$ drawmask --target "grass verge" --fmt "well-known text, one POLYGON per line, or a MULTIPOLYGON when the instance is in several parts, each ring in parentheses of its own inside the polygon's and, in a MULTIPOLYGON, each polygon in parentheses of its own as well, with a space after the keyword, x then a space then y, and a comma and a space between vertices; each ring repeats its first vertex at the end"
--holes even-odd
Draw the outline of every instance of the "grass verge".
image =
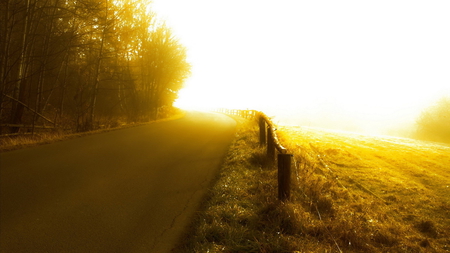
POLYGON ((276 194, 277 190, 276 178, 277 174, 266 158, 265 149, 259 146, 257 131, 257 123, 250 121, 241 120, 238 124, 236 135, 216 181, 202 207, 196 216, 192 226, 182 244, 177 248, 177 252, 288 252, 300 249, 309 251, 318 250, 329 250, 333 247, 321 244, 316 240, 298 240, 299 235, 308 236, 303 233, 305 226, 299 221, 312 218, 310 214, 298 211, 294 204, 278 202, 276 194))
POLYGON ((145 123, 136 123, 126 124, 124 123, 119 126, 111 127, 106 127, 92 131, 86 132, 74 133, 71 131, 66 131, 58 129, 43 133, 37 133, 33 135, 5 136, 0 136, 0 153, 39 145, 47 144, 55 142, 84 136, 94 134, 118 130, 122 129, 146 124, 150 124, 172 120, 180 118, 184 116, 186 112, 179 110, 174 110, 176 113, 172 115, 167 115, 167 117, 157 120, 152 121, 145 123))
POLYGON ((450 149, 446 146, 394 139, 378 139, 369 137, 345 135, 311 130, 283 128, 279 135, 282 142, 295 156, 295 168, 293 173, 292 200, 286 204, 277 200, 277 173, 275 168, 269 164, 265 156, 265 149, 259 146, 257 123, 242 120, 238 126, 237 132, 216 182, 196 217, 188 234, 176 252, 448 252, 450 248, 450 236, 449 175, 450 149))

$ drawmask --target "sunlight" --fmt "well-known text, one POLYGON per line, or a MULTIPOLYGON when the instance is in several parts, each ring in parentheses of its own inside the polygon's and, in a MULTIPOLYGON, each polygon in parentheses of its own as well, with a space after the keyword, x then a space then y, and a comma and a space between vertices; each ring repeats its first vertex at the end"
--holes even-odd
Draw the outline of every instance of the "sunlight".
POLYGON ((443 1, 423 2, 391 1, 364 2, 351 0, 315 2, 284 1, 275 4, 267 1, 239 1, 235 0, 219 3, 202 0, 185 1, 175 0, 153 0, 154 10, 161 15, 188 49, 188 59, 193 65, 192 77, 180 95, 177 105, 186 108, 210 108, 221 107, 265 110, 283 120, 287 114, 312 121, 329 117, 348 119, 367 128, 403 120, 412 122, 422 109, 444 94, 450 94, 450 78, 447 73, 450 66, 450 34, 442 32, 450 29, 450 3, 443 1))
POLYGON ((174 102, 174 106, 181 109, 186 110, 192 110, 207 111, 213 109, 207 105, 211 104, 202 97, 203 94, 198 92, 194 89, 185 88, 179 91, 179 98, 174 102))
POLYGON ((247 98, 245 94, 236 93, 232 90, 226 89, 211 89, 211 87, 205 87, 191 86, 187 85, 187 87, 183 88, 179 93, 179 98, 175 101, 174 106, 185 110, 192 110, 209 111, 218 109, 222 108, 235 109, 249 109, 254 107, 247 98))

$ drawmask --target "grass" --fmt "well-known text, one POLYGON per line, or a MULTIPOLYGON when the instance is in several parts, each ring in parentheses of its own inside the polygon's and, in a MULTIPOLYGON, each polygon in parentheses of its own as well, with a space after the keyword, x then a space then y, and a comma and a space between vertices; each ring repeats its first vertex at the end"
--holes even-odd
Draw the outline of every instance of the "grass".
POLYGON ((328 226, 341 248, 358 251, 362 250, 400 252, 443 252, 450 251, 450 146, 442 144, 389 137, 371 136, 306 128, 284 127, 281 131, 280 138, 296 156, 303 178, 299 178, 299 189, 314 188, 305 198, 297 198, 299 203, 308 198, 317 205, 318 201, 313 193, 320 191, 322 196, 328 196, 333 208, 333 215, 326 218, 328 226), (316 188, 315 181, 326 181, 330 186, 316 188), (343 233, 338 231, 353 231, 353 233, 343 233), (310 175, 303 173, 308 170, 312 171, 310 175))
POLYGON ((265 150, 259 146, 256 123, 242 121, 217 180, 182 245, 177 249, 181 252, 449 252, 450 246, 450 147, 436 143, 423 142, 406 139, 369 136, 307 128, 283 127, 277 132, 281 141, 295 157, 295 167, 293 171, 292 201, 284 203, 277 200, 277 172, 265 159, 265 150))
POLYGON ((122 123, 117 123, 113 125, 104 125, 99 129, 93 131, 76 133, 72 131, 65 131, 60 129, 52 130, 46 132, 36 133, 32 135, 31 134, 27 134, 15 136, 0 136, 0 153, 34 146, 41 145, 83 136, 88 135, 111 131, 117 130, 140 125, 165 121, 172 120, 183 117, 186 113, 178 109, 173 111, 175 112, 171 115, 165 115, 166 117, 146 123, 132 123, 128 124, 122 123))

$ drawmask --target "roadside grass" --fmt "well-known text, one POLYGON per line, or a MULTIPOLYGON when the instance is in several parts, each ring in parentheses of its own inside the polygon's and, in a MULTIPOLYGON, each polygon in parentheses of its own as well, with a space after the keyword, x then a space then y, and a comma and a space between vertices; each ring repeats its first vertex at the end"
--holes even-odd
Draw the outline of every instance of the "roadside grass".
POLYGON ((175 251, 180 252, 288 252, 300 249, 310 251, 330 252, 332 246, 322 244, 309 235, 304 233, 305 225, 300 221, 313 219, 313 215, 307 212, 301 211, 292 203, 282 203, 277 200, 277 173, 266 158, 266 150, 259 145, 257 124, 253 121, 239 120, 236 135, 223 164, 219 175, 210 192, 196 216, 182 243, 175 251), (307 240, 298 240, 298 236, 304 236, 311 239, 307 240))
POLYGON ((270 165, 265 155, 265 149, 259 146, 257 123, 241 120, 234 140, 216 182, 198 214, 182 245, 177 249, 181 252, 445 252, 450 251, 450 147, 442 144, 395 138, 370 136, 299 127, 281 127, 278 133, 280 140, 294 156, 292 201, 284 203, 277 200, 277 169, 270 165))
POLYGON ((0 136, 0 153, 34 146, 52 143, 55 142, 89 135, 117 130, 141 125, 161 122, 180 118, 184 116, 186 112, 179 110, 173 110, 173 114, 164 114, 163 118, 145 123, 128 123, 116 121, 112 124, 104 124, 99 126, 99 129, 91 131, 85 132, 75 132, 71 130, 65 130, 59 129, 42 132, 33 134, 26 134, 15 136, 0 136))

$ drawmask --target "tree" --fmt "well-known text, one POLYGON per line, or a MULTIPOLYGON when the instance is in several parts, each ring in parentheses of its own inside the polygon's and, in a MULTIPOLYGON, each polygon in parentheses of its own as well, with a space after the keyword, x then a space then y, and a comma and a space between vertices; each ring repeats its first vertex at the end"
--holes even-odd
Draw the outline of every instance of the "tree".
POLYGON ((170 30, 163 24, 157 21, 154 14, 148 11, 144 0, 81 0, 75 1, 53 0, 5 0, 0 3, 0 133, 8 125, 10 133, 17 133, 22 125, 33 126, 40 124, 64 124, 64 128, 70 127, 79 131, 91 130, 99 125, 102 118, 115 119, 126 117, 129 121, 145 120, 156 118, 159 108, 170 107, 190 70, 190 66, 186 61, 186 50, 174 37, 170 30))
POLYGON ((418 138, 432 141, 445 142, 450 143, 450 97, 443 97, 435 104, 423 111, 417 121, 417 132, 416 134, 418 138))
POLYGON ((67 32, 72 32, 67 29, 67 25, 64 21, 71 13, 66 9, 67 2, 60 0, 39 1, 35 0, 7 0, 2 3, 1 19, 5 22, 2 25, 0 41, 1 48, 0 53, 1 64, 0 79, 0 97, 0 119, 1 123, 9 123, 11 127, 10 132, 16 132, 20 129, 16 125, 23 124, 34 125, 38 120, 43 119, 50 120, 42 114, 46 114, 47 104, 57 88, 55 84, 61 75, 63 62, 68 53, 67 32))
POLYGON ((157 117, 158 108, 164 106, 171 105, 175 98, 172 94, 177 92, 182 87, 183 81, 187 78, 190 73, 190 66, 186 61, 186 50, 176 39, 167 27, 161 26, 151 32, 144 42, 140 57, 139 56, 140 64, 140 71, 143 78, 141 83, 145 92, 144 105, 146 109, 150 111, 150 117, 155 118, 157 117))

